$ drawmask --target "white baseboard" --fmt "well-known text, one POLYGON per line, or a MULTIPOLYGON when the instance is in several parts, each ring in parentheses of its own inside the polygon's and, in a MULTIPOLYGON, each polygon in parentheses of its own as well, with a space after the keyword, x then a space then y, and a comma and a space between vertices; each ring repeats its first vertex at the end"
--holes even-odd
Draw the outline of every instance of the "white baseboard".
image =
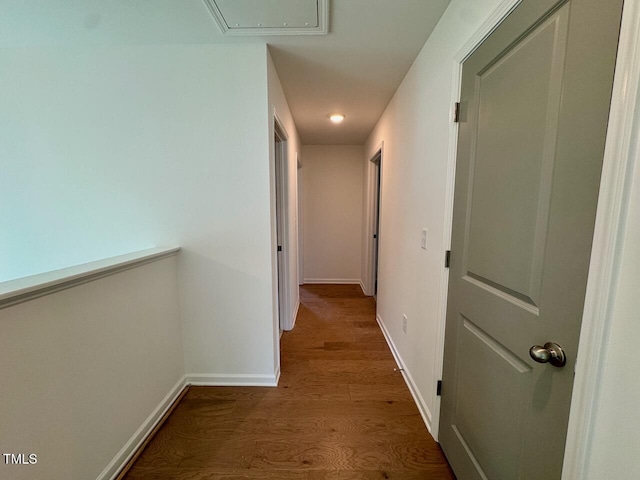
POLYGON ((100 474, 96 480, 112 480, 116 478, 122 469, 137 451, 181 393, 187 385, 185 377, 182 377, 159 404, 152 412, 138 429, 100 474))
POLYGON ((202 386, 242 386, 273 387, 277 386, 280 375, 280 366, 274 374, 255 375, 245 374, 188 374, 182 377, 138 429, 100 474, 96 480, 115 480, 122 469, 137 451, 182 392, 187 385, 202 386))
POLYGON ((417 387, 409 371, 406 367, 389 333, 380 316, 376 314, 376 319, 382 331, 386 341, 390 348, 396 362, 403 374, 403 377, 407 385, 416 404, 424 422, 430 433, 432 430, 432 415, 417 387))
POLYGON ((304 284, 360 284, 362 280, 358 279, 350 279, 328 278, 304 278, 304 284))
POLYGON ((364 283, 362 280, 358 280, 360 281, 358 282, 361 288, 363 295, 367 295, 364 283))
POLYGON ((186 380, 188 384, 196 386, 245 386, 268 387, 276 387, 280 371, 277 371, 272 374, 216 374, 196 373, 186 374, 186 380))

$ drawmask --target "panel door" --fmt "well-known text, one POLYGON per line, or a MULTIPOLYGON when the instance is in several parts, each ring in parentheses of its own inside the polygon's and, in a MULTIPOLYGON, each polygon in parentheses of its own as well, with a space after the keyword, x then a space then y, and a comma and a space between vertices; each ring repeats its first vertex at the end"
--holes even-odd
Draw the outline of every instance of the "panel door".
POLYGON ((455 192, 440 431, 440 443, 459 479, 505 479, 560 478, 593 231, 623 0, 524 0, 464 63, 455 192), (564 368, 534 361, 529 348, 549 342, 559 343, 568 357, 564 368))

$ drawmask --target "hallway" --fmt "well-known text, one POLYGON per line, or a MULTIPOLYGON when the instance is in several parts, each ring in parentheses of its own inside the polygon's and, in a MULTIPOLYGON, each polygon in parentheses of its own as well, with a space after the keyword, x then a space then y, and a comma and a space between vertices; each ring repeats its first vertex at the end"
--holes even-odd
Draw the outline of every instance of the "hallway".
POLYGON ((270 479, 331 480, 372 479, 433 480, 454 478, 439 447, 429 435, 400 373, 393 370, 396 365, 375 319, 375 303, 371 297, 364 297, 358 285, 307 285, 300 289, 301 304, 295 330, 284 333, 281 342, 281 377, 278 388, 235 387, 192 387, 126 475, 125 479, 209 479, 270 479))

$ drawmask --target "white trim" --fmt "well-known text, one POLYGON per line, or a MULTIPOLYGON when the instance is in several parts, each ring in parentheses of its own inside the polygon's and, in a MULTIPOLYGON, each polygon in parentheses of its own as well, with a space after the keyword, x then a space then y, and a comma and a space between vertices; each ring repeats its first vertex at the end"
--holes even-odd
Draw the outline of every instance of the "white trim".
POLYGON ((0 283, 0 309, 86 283, 171 256, 175 255, 180 251, 180 247, 162 248, 153 248, 57 270, 21 278, 0 283))
POLYGON ((296 191, 297 209, 297 230, 298 236, 297 240, 298 244, 298 260, 297 258, 298 264, 297 281, 299 286, 303 285, 304 267, 304 192, 303 177, 304 173, 303 169, 303 165, 301 161, 299 152, 296 152, 296 160, 297 164, 296 179, 297 193, 296 191))
MULTIPOLYGON (((375 168, 379 168, 380 182, 380 195, 382 195, 382 185, 383 181, 382 170, 385 156, 384 151, 384 141, 381 141, 366 158, 365 168, 364 215, 364 223, 365 241, 363 247, 365 254, 365 264, 363 270, 363 291, 365 295, 374 295, 375 291, 375 281, 373 267, 373 257, 374 253, 373 244, 373 231, 376 197, 375 168), (379 155, 380 159, 379 165, 372 161, 379 155)), ((380 255, 380 226, 382 222, 379 221, 378 230, 378 255, 380 255)), ((379 220, 382 218, 381 212, 378 212, 379 220)), ((382 200, 379 205, 382 206, 382 200)))
MULTIPOLYGON (((272 258, 275 268, 275 272, 273 290, 276 316, 277 330, 291 330, 293 326, 291 322, 290 310, 292 294, 290 268, 291 263, 290 254, 291 241, 290 236, 291 231, 290 212, 291 206, 290 201, 289 162, 288 147, 289 135, 274 106, 273 111, 273 132, 272 139, 273 143, 272 156, 270 154, 270 166, 273 172, 273 184, 272 209, 273 215, 271 227, 275 229, 272 233, 272 258), (278 183, 283 190, 282 194, 281 219, 283 229, 282 234, 282 272, 280 271, 277 252, 278 240, 277 236, 279 215, 278 210, 278 183), (281 275, 283 291, 279 291, 279 281, 281 275), (277 155, 278 142, 280 145, 281 158, 277 155), (280 318, 282 312, 283 322, 288 325, 280 325, 280 318), (280 159, 280 168, 275 165, 280 159), (281 141, 274 140, 277 136, 281 141), (280 176, 276 176, 279 170, 280 176)), ((279 360, 274 363, 279 364, 279 360)))
POLYGON ((292 330, 295 326, 296 321, 299 310, 300 304, 301 304, 300 301, 299 297, 298 297, 295 308, 294 309, 291 320, 290 321, 291 328, 292 330))
MULTIPOLYGON (((459 64, 461 73, 462 64, 482 43, 502 22, 509 14, 513 12, 523 0, 504 0, 491 14, 473 35, 458 52, 454 58, 454 70, 459 64)), ((460 83, 461 75, 453 85, 455 91, 457 88, 458 94, 455 98, 459 100, 460 83)), ((453 111, 451 119, 453 122, 453 111)), ((457 79, 454 77, 454 81, 457 79)))
POLYGON ((385 339, 400 370, 413 398, 425 424, 431 434, 432 429, 432 415, 410 373, 402 359, 387 329, 380 316, 376 314, 376 319, 381 329, 385 339))
POLYGON ((366 297, 367 293, 366 292, 364 283, 362 279, 361 279, 358 281, 364 296, 365 295, 366 297))
POLYGON ((325 35, 328 33, 329 13, 329 0, 317 0, 317 12, 318 26, 282 28, 268 27, 261 28, 245 27, 239 27, 229 28, 220 9, 215 0, 202 0, 211 14, 220 30, 223 35, 234 36, 260 36, 283 35, 325 35))
POLYGON ((284 128, 284 123, 279 116, 275 107, 273 108, 274 128, 274 133, 282 137, 282 141, 285 142, 289 140, 289 135, 285 127, 284 128))
POLYGON ((328 278, 304 278, 304 284, 361 284, 361 279, 350 279, 328 278))
MULTIPOLYGON (((462 64, 499 25, 523 0, 504 0, 492 13, 454 57, 452 68, 451 110, 450 117, 448 156, 445 189, 444 223, 443 234, 443 245, 446 251, 450 249, 453 211, 458 130, 458 124, 453 122, 454 114, 454 105, 460 98, 462 75, 462 64)), ((436 347, 434 353, 434 374, 437 379, 442 378, 444 355, 444 345, 448 291, 449 275, 449 270, 444 267, 444 258, 443 256, 438 303, 438 320, 436 328, 436 347)), ((432 435, 437 441, 439 430, 440 404, 441 399, 434 390, 432 401, 434 408, 434 417, 432 435)))
POLYGON ((126 464, 138 450, 150 434, 182 392, 187 385, 186 378, 183 376, 174 386, 170 391, 125 444, 112 460, 98 476, 97 480, 115 479, 126 464))
POLYGON ((621 29, 614 84, 598 203, 592 251, 576 368, 562 476, 566 480, 588 477, 587 466, 591 444, 592 425, 595 419, 594 405, 600 388, 601 368, 609 327, 614 289, 614 281, 620 254, 619 245, 629 178, 629 172, 638 148, 638 128, 639 114, 636 110, 640 85, 640 37, 637 33, 640 29, 640 0, 625 0, 621 29))
POLYGON ((273 374, 220 374, 198 373, 191 373, 186 375, 187 384, 197 386, 244 386, 267 387, 276 387, 280 373, 280 367, 278 366, 273 374))

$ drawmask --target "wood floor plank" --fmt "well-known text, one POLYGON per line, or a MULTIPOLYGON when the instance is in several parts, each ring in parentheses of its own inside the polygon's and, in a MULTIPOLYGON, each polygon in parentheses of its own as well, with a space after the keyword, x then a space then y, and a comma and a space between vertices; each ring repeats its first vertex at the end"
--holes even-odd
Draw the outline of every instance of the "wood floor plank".
POLYGON ((405 471, 382 470, 372 471, 342 471, 338 470, 330 471, 308 471, 308 480, 402 480, 450 480, 452 477, 448 472, 441 469, 432 469, 426 470, 409 472, 405 471))
POLYGON ((156 468, 140 468, 134 466, 127 476, 132 480, 308 480, 310 473, 303 471, 288 471, 280 470, 272 472, 257 470, 242 469, 208 468, 199 468, 195 469, 191 468, 162 467, 156 468))
POLYGON ((283 333, 281 341, 281 377, 277 388, 243 387, 191 387, 125 476, 127 480, 255 480, 266 479, 293 480, 372 480, 387 479, 410 480, 456 480, 442 452, 428 432, 375 319, 375 301, 363 295, 358 285, 310 285, 301 288, 301 303, 294 331, 283 333))
POLYGON ((190 440, 187 444, 185 453, 178 465, 178 469, 222 468, 237 469, 247 469, 252 462, 256 448, 257 442, 250 440, 230 440, 221 435, 206 440, 197 438, 190 440))
POLYGON ((353 372, 362 374, 379 373, 392 375, 397 373, 397 365, 395 361, 391 359, 373 360, 352 360, 348 362, 337 360, 319 359, 309 360, 306 368, 308 373, 331 372, 353 372))
POLYGON ((184 456, 186 452, 188 441, 184 438, 177 437, 169 430, 163 427, 144 450, 135 463, 136 466, 148 468, 167 467, 177 466, 184 456))
POLYGON ((353 401, 387 401, 410 402, 412 401, 412 397, 410 393, 407 389, 400 389, 395 387, 395 385, 371 385, 351 384, 349 385, 350 399, 353 401))
POLYGON ((265 399, 258 402, 252 401, 238 401, 234 414, 248 419, 265 418, 298 418, 302 419, 315 418, 383 418, 399 416, 415 416, 418 412, 417 407, 413 401, 396 402, 392 401, 361 401, 357 402, 347 401, 333 401, 297 400, 265 399))
POLYGON ((369 443, 363 445, 329 442, 321 442, 307 443, 282 441, 284 442, 258 442, 256 452, 250 468, 269 469, 288 469, 295 468, 313 470, 351 470, 360 471, 389 469, 399 471, 422 470, 440 466, 440 459, 428 447, 405 443, 393 444, 385 442, 369 443))
POLYGON ((272 472, 257 470, 250 470, 227 472, 216 470, 208 470, 205 469, 196 471, 180 471, 175 478, 179 480, 308 480, 308 472, 298 471, 278 471, 272 472))
POLYGON ((182 422, 176 424, 168 425, 172 435, 189 439, 195 439, 227 441, 258 441, 267 438, 273 441, 287 440, 294 439, 309 442, 328 439, 336 442, 347 441, 362 444, 373 438, 387 438, 392 442, 406 437, 394 434, 392 439, 384 421, 379 419, 363 418, 346 419, 342 418, 279 418, 245 419, 231 418, 222 420, 209 420, 199 421, 192 419, 188 423, 182 422))
POLYGON ((385 373, 373 372, 366 374, 355 372, 316 372, 312 375, 302 374, 293 376, 292 383, 299 385, 318 385, 340 383, 345 383, 353 385, 394 385, 399 388, 406 387, 401 373, 397 372, 387 372, 385 373))
POLYGON ((238 400, 214 399, 209 399, 191 398, 188 393, 173 413, 172 417, 176 418, 193 416, 220 417, 231 414, 234 410, 238 400))

